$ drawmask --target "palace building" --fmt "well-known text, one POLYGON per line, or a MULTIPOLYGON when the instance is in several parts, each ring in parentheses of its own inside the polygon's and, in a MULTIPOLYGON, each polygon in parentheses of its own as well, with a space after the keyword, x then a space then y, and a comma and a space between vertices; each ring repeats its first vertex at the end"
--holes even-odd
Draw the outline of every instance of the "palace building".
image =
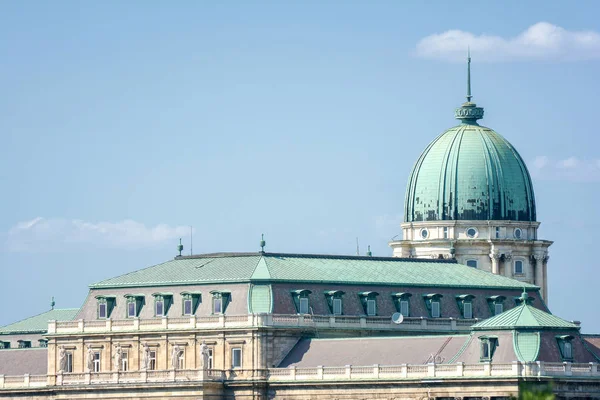
POLYGON ((469 57, 467 102, 455 111, 460 124, 437 136, 418 158, 408 181, 402 227, 403 239, 390 242, 390 257, 276 253, 265 251, 265 241, 257 253, 219 253, 181 256, 157 265, 91 284, 87 298, 79 309, 55 310, 0 328, 0 399, 291 399, 506 399, 519 394, 524 383, 534 388, 550 386, 559 398, 600 398, 600 335, 582 335, 579 322, 562 320, 548 309, 547 264, 550 241, 539 239, 533 185, 525 163, 513 146, 501 135, 477 122, 483 118, 483 109, 472 102, 469 57))

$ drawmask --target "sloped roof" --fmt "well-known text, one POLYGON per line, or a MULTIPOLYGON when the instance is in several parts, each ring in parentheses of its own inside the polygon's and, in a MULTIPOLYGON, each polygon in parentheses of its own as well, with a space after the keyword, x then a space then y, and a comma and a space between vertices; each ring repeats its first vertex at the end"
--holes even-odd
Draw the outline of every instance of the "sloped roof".
POLYGON ((29 348, 27 349, 7 349, 0 351, 0 375, 21 375, 25 374, 38 375, 46 374, 48 371, 48 348, 29 348))
POLYGON ((51 320, 57 320, 64 321, 73 320, 79 309, 53 309, 35 316, 10 324, 0 328, 0 334, 34 333, 43 333, 47 332, 48 326, 48 322, 51 320))
POLYGON ((471 327, 475 330, 490 330, 513 329, 525 328, 546 329, 550 328, 567 329, 579 329, 579 326, 536 308, 528 304, 524 303, 519 306, 495 316, 477 323, 471 327))
POLYGON ((430 287, 428 286, 477 288, 521 289, 525 286, 533 289, 537 286, 515 281, 508 278, 458 264, 454 261, 407 259, 388 257, 371 257, 269 253, 220 253, 176 258, 170 261, 109 279, 90 285, 92 288, 144 287, 209 283, 248 282, 297 282, 357 284, 379 284, 430 287))

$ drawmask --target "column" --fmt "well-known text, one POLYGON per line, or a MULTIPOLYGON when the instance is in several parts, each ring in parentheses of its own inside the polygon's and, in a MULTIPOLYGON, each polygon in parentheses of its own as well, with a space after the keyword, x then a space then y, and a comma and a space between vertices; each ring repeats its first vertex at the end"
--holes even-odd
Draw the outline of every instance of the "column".
POLYGON ((492 265, 491 272, 494 274, 499 274, 499 266, 500 254, 497 252, 492 251, 489 255, 492 265))

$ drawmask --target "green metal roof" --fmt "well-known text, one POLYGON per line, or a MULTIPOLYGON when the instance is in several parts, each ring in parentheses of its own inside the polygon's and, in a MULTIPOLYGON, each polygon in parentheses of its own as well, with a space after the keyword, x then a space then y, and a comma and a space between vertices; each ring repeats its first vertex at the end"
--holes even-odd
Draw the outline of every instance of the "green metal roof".
POLYGON ((48 326, 48 322, 51 320, 57 320, 64 321, 73 320, 79 310, 80 309, 53 309, 35 316, 11 324, 0 328, 0 334, 34 333, 43 333, 47 332, 48 326))
POLYGON ((297 282, 359 284, 373 285, 377 284, 406 286, 521 289, 525 286, 529 288, 538 289, 534 286, 449 261, 441 260, 437 261, 381 257, 337 256, 269 253, 222 253, 184 257, 178 257, 170 261, 93 284, 91 288, 143 287, 213 283, 246 282, 297 282))
POLYGON ((525 328, 546 329, 550 328, 565 329, 578 329, 580 328, 576 325, 525 303, 524 304, 504 312, 491 318, 482 321, 477 323, 471 327, 475 330, 492 330, 515 329, 525 328))

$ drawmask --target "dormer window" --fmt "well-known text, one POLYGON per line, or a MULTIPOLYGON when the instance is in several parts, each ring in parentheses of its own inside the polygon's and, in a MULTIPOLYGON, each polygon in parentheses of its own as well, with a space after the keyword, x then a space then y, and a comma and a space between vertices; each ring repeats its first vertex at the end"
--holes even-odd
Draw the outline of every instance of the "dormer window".
POLYGON ((198 307, 201 301, 201 292, 181 292, 182 300, 183 300, 182 307, 183 307, 182 314, 186 316, 193 315, 195 314, 198 307))
POLYGON ((440 294, 434 293, 423 295, 426 307, 428 310, 431 318, 441 318, 441 298, 444 297, 440 294))
POLYGON ((161 317, 166 316, 171 305, 172 304, 173 294, 165 292, 163 293, 155 293, 152 295, 154 298, 154 309, 156 317, 161 317))
POLYGON ((362 292, 358 293, 364 312, 368 316, 377 316, 377 297, 379 293, 372 291, 368 291, 366 292, 362 292))
POLYGON ((405 317, 410 317, 410 298, 412 295, 411 293, 401 292, 397 293, 392 293, 392 299, 394 303, 397 312, 401 313, 405 317))
POLYGON ((308 314, 310 311, 309 296, 312 292, 307 289, 299 289, 291 292, 292 297, 296 310, 297 314, 308 314))
POLYGON ((127 294, 124 296, 126 299, 126 318, 134 318, 138 317, 145 303, 145 295, 141 294, 127 294))
POLYGON ((48 346, 48 340, 46 339, 39 339, 38 341, 40 349, 41 348, 47 348, 48 346))
POLYGON ((231 295, 232 294, 228 291, 215 290, 210 292, 212 295, 212 310, 213 314, 224 314, 230 301, 231 295))
POLYGON ((574 337, 570 335, 560 335, 556 337, 557 341, 561 355, 562 361, 573 361, 573 346, 572 342, 574 337))
POLYGON ((467 319, 473 319, 473 305, 472 301, 475 296, 468 294, 464 294, 462 295, 456 296, 457 304, 461 313, 462 318, 467 319))
POLYGON ((332 290, 324 292, 330 312, 334 315, 342 315, 343 311, 342 306, 343 305, 342 300, 342 296, 346 293, 339 290, 332 290))
POLYGON ((6 341, 0 341, 0 349, 10 349, 10 342, 6 341))
POLYGON ((479 336, 480 344, 480 362, 491 362, 496 348, 498 345, 498 338, 494 336, 479 336))
MULTIPOLYGON (((518 306, 522 304, 523 300, 523 296, 522 295, 520 296, 515 296, 514 299, 515 305, 518 306)), ((535 298, 534 297, 528 296, 526 301, 530 306, 535 300, 535 298)))
POLYGON ((495 295, 497 296, 491 296, 487 298, 488 304, 490 311, 491 315, 498 315, 504 312, 504 300, 507 298, 504 296, 495 295))
POLYGON ((19 340, 17 341, 18 345, 18 348, 21 349, 27 348, 31 348, 31 341, 19 340))
POLYGON ((113 310, 116 304, 116 296, 112 295, 96 295, 97 303, 97 315, 98 319, 106 319, 110 318, 113 310))

